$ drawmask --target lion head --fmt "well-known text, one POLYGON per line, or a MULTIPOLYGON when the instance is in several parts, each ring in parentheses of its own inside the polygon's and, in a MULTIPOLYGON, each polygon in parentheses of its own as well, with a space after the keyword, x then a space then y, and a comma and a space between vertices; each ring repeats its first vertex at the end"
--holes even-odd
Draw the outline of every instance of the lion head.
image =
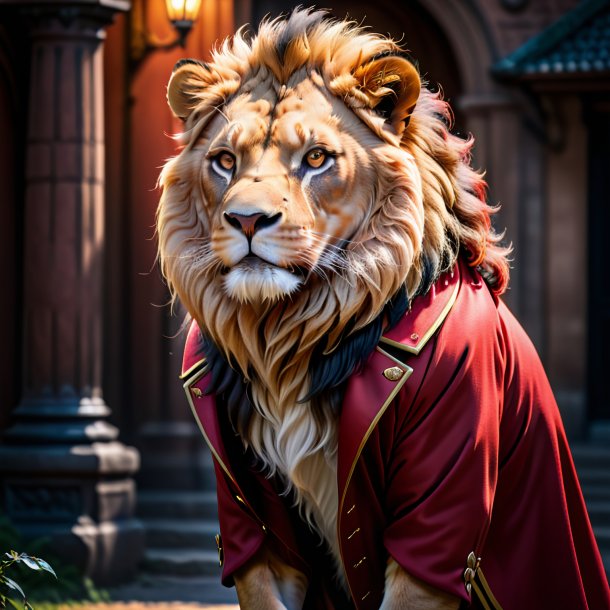
POLYGON ((264 22, 250 42, 241 31, 214 51, 210 64, 186 59, 178 63, 170 79, 167 96, 172 111, 184 121, 181 152, 166 164, 159 180, 163 190, 158 212, 159 252, 163 273, 220 358, 251 385, 250 398, 259 409, 282 409, 338 386, 372 349, 383 330, 405 311, 411 298, 426 291, 438 275, 452 266, 460 252, 483 271, 494 291, 503 292, 507 281, 506 253, 491 227, 484 182, 468 165, 472 140, 463 140, 449 133, 450 110, 440 96, 422 88, 416 68, 393 40, 365 31, 352 22, 331 20, 323 11, 296 10, 288 17, 264 22))

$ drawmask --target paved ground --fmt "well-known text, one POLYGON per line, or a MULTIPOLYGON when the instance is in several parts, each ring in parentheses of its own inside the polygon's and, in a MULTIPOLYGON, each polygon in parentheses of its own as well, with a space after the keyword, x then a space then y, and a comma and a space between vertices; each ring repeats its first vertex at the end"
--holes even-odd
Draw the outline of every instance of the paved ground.
POLYGON ((192 604, 177 602, 162 603, 142 602, 131 602, 129 603, 120 603, 76 605, 72 605, 60 606, 61 610, 200 610, 204 609, 209 610, 238 610, 238 605, 221 605, 199 604, 192 604))
POLYGON ((114 601, 110 603, 95 603, 80 605, 60 606, 61 610, 216 610, 238 610, 237 600, 234 589, 228 589, 220 585, 217 578, 177 578, 165 577, 153 578, 149 576, 142 577, 135 582, 125 586, 108 590, 111 597, 114 601), (205 599, 205 603, 200 602, 205 599))
POLYGON ((134 582, 121 587, 110 589, 109 592, 112 599, 118 602, 130 603, 137 602, 171 602, 160 607, 150 603, 150 607, 176 608, 175 602, 181 607, 230 608, 237 608, 237 599, 235 590, 224 587, 220 583, 219 576, 189 577, 175 577, 146 575, 140 577, 134 582))

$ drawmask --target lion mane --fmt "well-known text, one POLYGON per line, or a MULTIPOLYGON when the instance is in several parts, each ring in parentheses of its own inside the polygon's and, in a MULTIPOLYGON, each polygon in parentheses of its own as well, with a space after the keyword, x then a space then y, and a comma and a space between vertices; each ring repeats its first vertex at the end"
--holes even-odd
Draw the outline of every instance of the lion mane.
MULTIPOLYGON (((469 164, 473 138, 463 139, 451 134, 452 111, 440 95, 422 87, 416 70, 396 41, 364 30, 353 22, 334 20, 323 12, 298 9, 286 17, 265 21, 250 39, 243 29, 214 49, 210 64, 186 59, 178 63, 168 86, 168 101, 174 113, 184 121, 180 153, 166 163, 160 177, 162 192, 157 219, 160 264, 174 298, 178 297, 201 328, 204 351, 212 370, 211 389, 227 412, 230 423, 269 475, 279 475, 307 520, 334 546, 334 483, 337 417, 345 381, 371 353, 382 334, 405 314, 413 297, 425 293, 440 274, 452 268, 459 254, 480 271, 496 295, 504 292, 508 279, 507 251, 491 226, 484 180, 469 164), (221 168, 213 177, 205 173, 214 134, 224 129, 226 145, 246 151, 260 146, 262 158, 273 145, 282 152, 282 131, 271 127, 283 117, 286 103, 302 118, 292 125, 289 136, 303 146, 321 130, 350 135, 344 158, 335 156, 332 180, 341 180, 338 200, 317 201, 319 189, 290 174, 282 206, 300 206, 309 213, 295 212, 289 229, 282 224, 268 239, 281 244, 285 257, 260 271, 228 272, 224 241, 228 232, 226 203, 241 175, 221 168), (358 200, 359 223, 347 233, 319 234, 310 218, 341 216, 355 207, 358 200), (306 124, 314 109, 303 92, 303 82, 333 110, 312 129, 306 124), (353 148, 351 166, 344 163, 353 148), (209 186, 218 179, 222 187, 209 186)), ((281 187, 274 184, 271 196, 281 187)))

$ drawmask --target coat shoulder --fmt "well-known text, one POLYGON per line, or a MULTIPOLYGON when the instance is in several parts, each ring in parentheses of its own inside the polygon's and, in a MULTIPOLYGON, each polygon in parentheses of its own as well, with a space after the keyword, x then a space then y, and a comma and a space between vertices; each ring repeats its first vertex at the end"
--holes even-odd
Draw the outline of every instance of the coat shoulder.
POLYGON ((203 348, 203 337, 198 325, 194 319, 190 324, 186 340, 183 354, 182 369, 180 379, 186 379, 205 365, 205 358, 203 348))

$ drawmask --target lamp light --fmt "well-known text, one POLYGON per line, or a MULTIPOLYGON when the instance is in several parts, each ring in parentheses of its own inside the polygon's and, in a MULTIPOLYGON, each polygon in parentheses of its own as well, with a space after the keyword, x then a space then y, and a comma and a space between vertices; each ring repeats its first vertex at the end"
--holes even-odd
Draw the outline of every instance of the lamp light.
POLYGON ((166 0, 167 16, 178 33, 178 44, 184 48, 186 38, 198 16, 201 5, 201 0, 166 0))
POLYGON ((131 73, 134 74, 148 54, 154 50, 162 49, 167 50, 180 46, 184 48, 187 37, 197 19, 201 6, 201 0, 165 0, 165 6, 168 18, 177 33, 175 38, 167 40, 162 40, 147 30, 147 8, 151 3, 146 0, 133 0, 130 14, 130 47, 131 73))

